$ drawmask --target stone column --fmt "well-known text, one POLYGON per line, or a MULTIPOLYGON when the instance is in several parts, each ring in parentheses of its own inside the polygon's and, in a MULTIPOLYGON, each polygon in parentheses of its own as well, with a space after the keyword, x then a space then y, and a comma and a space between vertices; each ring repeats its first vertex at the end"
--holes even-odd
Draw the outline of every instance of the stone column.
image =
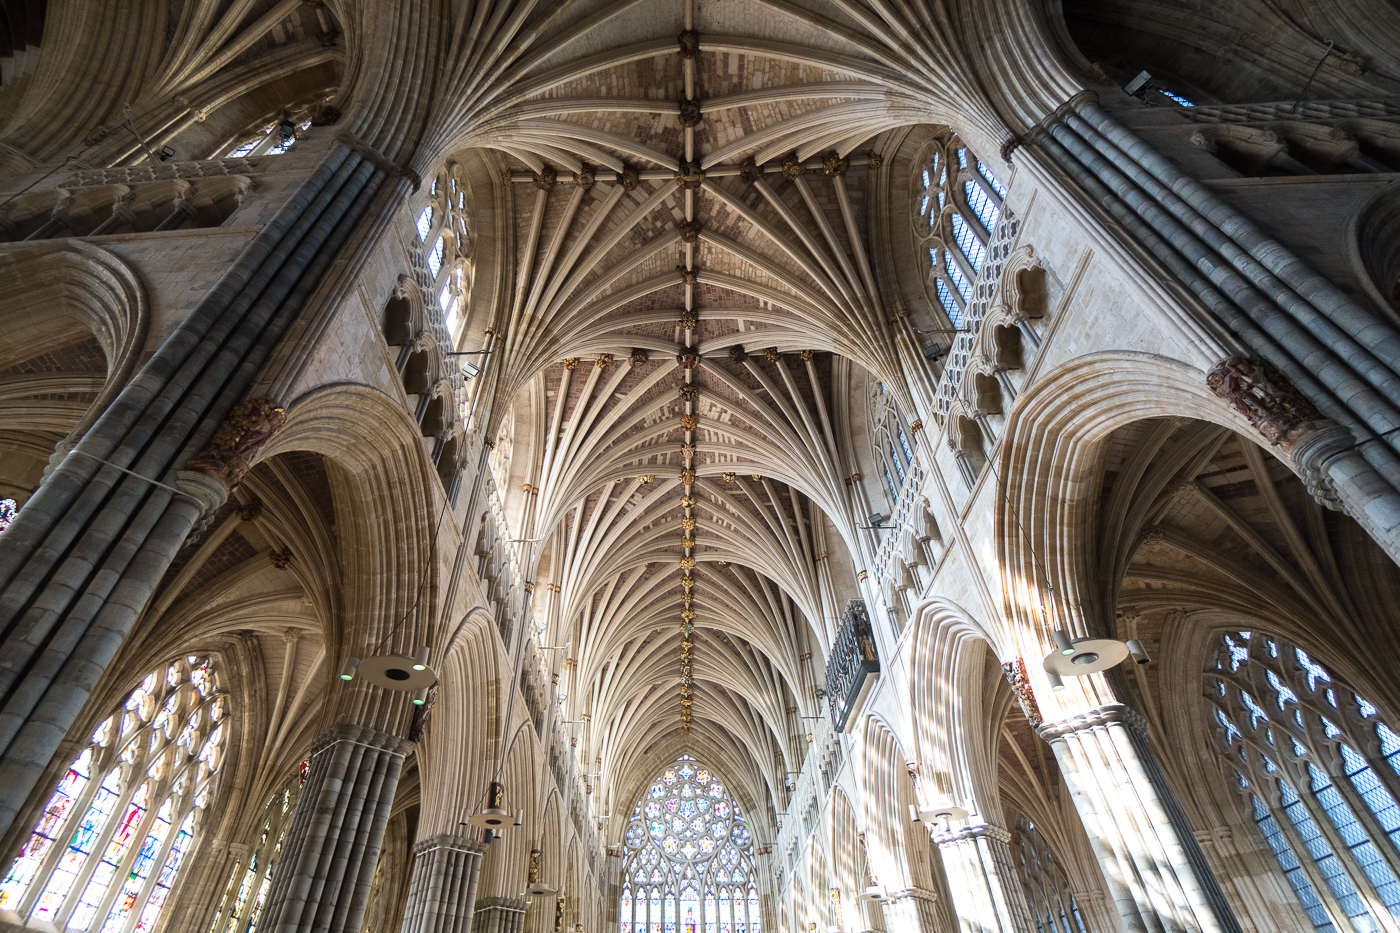
POLYGON ((891 931, 908 931, 908 933, 944 933, 945 928, 939 921, 939 912, 937 908, 937 892, 922 888, 909 887, 899 897, 884 902, 887 929, 891 931))
POLYGON ((12 824, 103 673, 149 600, 188 534, 210 514, 208 485, 188 476, 199 471, 220 478, 227 496, 267 438, 266 422, 251 432, 238 431, 240 408, 246 392, 373 201, 390 168, 339 143, 259 231, 217 283, 180 322, 28 500, 7 529, 0 564, 0 825, 12 824))
POLYGON ((1240 928, 1146 740, 1146 724, 1140 713, 1117 704, 1083 712, 1062 721, 1040 725, 1039 732, 1051 745, 1104 876, 1110 897, 1126 933, 1151 933, 1164 930, 1188 933, 1240 933, 1240 928))
POLYGON ((953 906, 961 929, 967 931, 999 931, 1003 933, 1035 933, 1036 929, 1021 885, 1015 874, 1009 846, 1010 834, 1003 829, 983 823, 935 837, 943 860, 953 906))
POLYGON ((312 752, 310 772, 302 792, 265 909, 266 929, 275 933, 360 933, 390 810, 405 757, 413 746, 408 740, 361 726, 343 724, 322 735, 312 752))
POLYGON ((469 933, 472 927, 480 865, 486 845, 479 840, 456 835, 441 835, 419 842, 414 848, 414 863, 402 933, 469 933))
POLYGON ((482 900, 482 905, 477 911, 473 929, 474 933, 521 933, 524 927, 526 904, 522 899, 496 897, 482 900))

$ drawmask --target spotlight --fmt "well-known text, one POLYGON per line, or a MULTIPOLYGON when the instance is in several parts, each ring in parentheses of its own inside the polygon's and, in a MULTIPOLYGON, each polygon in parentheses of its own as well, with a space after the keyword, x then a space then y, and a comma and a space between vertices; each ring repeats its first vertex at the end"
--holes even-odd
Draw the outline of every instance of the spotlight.
POLYGON ((176 151, 171 147, 167 145, 162 147, 157 156, 158 160, 161 162, 165 162, 175 157, 176 151))
POLYGON ((1063 656, 1071 656, 1076 653, 1075 649, 1067 632, 1061 629, 1056 629, 1051 633, 1057 649, 1063 656))
POLYGON ((511 817, 510 813, 504 809, 505 794, 503 785, 498 782, 490 782, 487 798, 487 807, 478 813, 468 818, 468 822, 472 825, 493 830, 498 827, 504 826, 511 817))
POLYGON ((1139 639, 1131 639, 1125 643, 1132 657, 1137 664, 1146 664, 1150 663, 1151 659, 1143 642, 1139 639))
POLYGON ((1124 661, 1129 655, 1129 648, 1125 643, 1112 639, 1077 638, 1070 642, 1067 653, 1057 637, 1056 642, 1060 650, 1044 658, 1043 667, 1046 672, 1061 676, 1082 676, 1103 671, 1124 661))
POLYGON ((427 669, 427 663, 430 649, 426 646, 421 646, 415 650, 413 658, 412 670, 417 671, 423 671, 427 669))
POLYGON ((436 682, 437 678, 433 672, 424 667, 420 669, 416 665, 418 659, 400 655, 376 655, 360 663, 361 672, 369 682, 384 689, 404 691, 414 691, 427 688, 436 682))
POLYGON ((420 707, 424 706, 427 698, 428 690, 424 688, 415 693, 412 699, 413 704, 420 707))
POLYGON ((933 809, 919 812, 922 821, 927 822, 947 821, 963 819, 969 815, 969 810, 957 804, 949 797, 935 802, 933 809))
POLYGON ((1059 692, 1065 690, 1065 685, 1062 678, 1058 675, 1046 669, 1046 677, 1050 684, 1052 691, 1059 692))
POLYGON ((278 124, 277 128, 281 137, 285 140, 295 136, 296 126, 290 119, 284 118, 278 124))
POLYGON ((360 664, 360 659, 355 657, 347 657, 341 668, 339 675, 341 680, 346 681, 353 681, 357 670, 360 664))

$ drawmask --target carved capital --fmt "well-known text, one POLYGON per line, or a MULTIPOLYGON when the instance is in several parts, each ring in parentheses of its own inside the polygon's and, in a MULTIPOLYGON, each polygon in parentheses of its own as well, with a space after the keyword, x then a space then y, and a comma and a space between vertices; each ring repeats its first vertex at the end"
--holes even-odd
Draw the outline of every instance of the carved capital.
POLYGON ((1076 714, 1065 719, 1039 726, 1036 731, 1044 740, 1049 741, 1075 733, 1116 723, 1121 724, 1143 736, 1147 735, 1148 723, 1145 717, 1138 711, 1122 704, 1112 704, 1076 714))
POLYGON ((1005 677, 1013 692, 1025 716, 1032 728, 1038 727, 1042 721, 1042 716, 1029 679, 1024 659, 1019 656, 1001 665, 1005 677))

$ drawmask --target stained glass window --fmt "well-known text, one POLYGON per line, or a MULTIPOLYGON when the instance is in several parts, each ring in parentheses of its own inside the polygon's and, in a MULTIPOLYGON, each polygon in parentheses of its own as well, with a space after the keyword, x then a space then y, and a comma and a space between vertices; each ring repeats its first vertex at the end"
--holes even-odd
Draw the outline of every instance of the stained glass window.
POLYGON ((1207 668, 1206 698, 1217 726, 1218 751, 1226 763, 1246 812, 1259 831, 1312 927, 1327 933, 1370 933, 1392 918, 1400 922, 1400 779, 1394 756, 1400 748, 1393 731, 1379 720, 1376 707, 1337 681, 1329 671, 1295 646, 1257 632, 1224 632, 1213 645, 1207 668))
POLYGON ((153 929, 196 831, 197 812, 206 805, 217 783, 225 735, 224 700, 210 659, 197 656, 183 658, 146 676, 116 711, 95 729, 89 744, 70 765, 50 797, 30 835, 0 884, 0 908, 62 930, 94 931, 98 933, 143 933, 153 929))
POLYGON ((962 324, 964 306, 971 293, 972 283, 968 278, 981 269, 986 253, 986 243, 999 222, 1006 190, 987 166, 974 156, 956 135, 946 140, 935 141, 914 180, 918 208, 915 228, 930 258, 929 272, 930 300, 935 300, 955 328, 962 324))
POLYGON ((270 796, 265 806, 262 827, 253 842, 246 862, 236 864, 229 878, 221 906, 211 927, 211 933, 253 933, 268 896, 273 874, 295 812, 294 808, 305 779, 304 774, 309 762, 303 761, 282 787, 270 796))
POLYGON ((751 836, 739 807, 717 775, 693 758, 683 757, 661 772, 639 799, 624 834, 624 880, 636 888, 625 887, 620 903, 621 931, 628 933, 762 933, 757 894, 749 882, 754 876, 751 836))
POLYGON ((0 500, 0 532, 3 532, 13 520, 17 512, 17 501, 11 498, 4 498, 0 500))

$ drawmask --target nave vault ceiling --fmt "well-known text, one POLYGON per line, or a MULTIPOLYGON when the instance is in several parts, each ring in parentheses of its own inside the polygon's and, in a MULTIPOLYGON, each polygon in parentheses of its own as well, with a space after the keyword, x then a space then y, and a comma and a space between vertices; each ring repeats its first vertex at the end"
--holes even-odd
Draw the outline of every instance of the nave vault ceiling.
POLYGON ((474 37, 486 8, 460 7, 452 39, 472 64, 446 78, 436 98, 450 163, 483 159, 508 187, 499 279, 472 291, 509 308, 493 348, 503 389, 496 419, 498 472, 510 533, 537 550, 535 618, 547 620, 546 644, 568 644, 567 710, 592 721, 582 736, 584 760, 612 779, 613 807, 623 806, 662 761, 685 749, 729 770, 753 801, 768 798, 806 754, 804 717, 826 714, 814 690, 824 681, 823 657, 857 567, 849 555, 865 508, 849 478, 861 470, 852 443, 865 444, 866 389, 885 382, 906 413, 913 411, 900 371, 927 370, 918 353, 935 323, 921 300, 913 317, 893 250, 911 250, 913 164, 958 109, 973 127, 979 116, 948 89, 972 83, 971 68, 946 40, 951 33, 897 5, 656 1, 636 4, 581 3, 540 10, 540 24, 474 37), (681 718, 686 696, 693 702, 693 725, 681 718))

